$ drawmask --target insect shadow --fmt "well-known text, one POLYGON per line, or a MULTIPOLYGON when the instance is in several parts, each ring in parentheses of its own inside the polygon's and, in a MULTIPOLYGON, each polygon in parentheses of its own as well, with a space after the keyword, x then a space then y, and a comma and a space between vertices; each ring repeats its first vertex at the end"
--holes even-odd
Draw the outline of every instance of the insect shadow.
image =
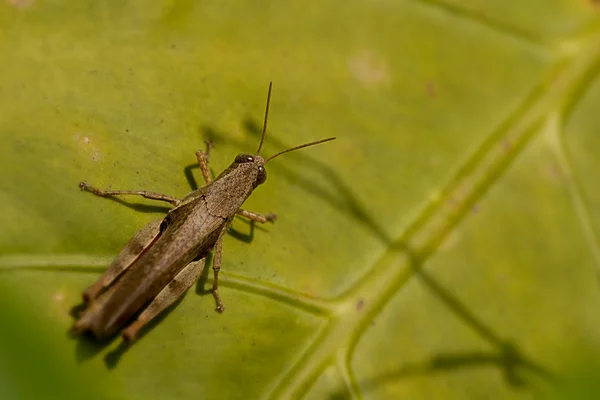
POLYGON ((170 209, 169 207, 133 202, 129 202, 117 197, 107 197, 109 199, 116 202, 137 212, 148 213, 159 213, 166 214, 170 209))

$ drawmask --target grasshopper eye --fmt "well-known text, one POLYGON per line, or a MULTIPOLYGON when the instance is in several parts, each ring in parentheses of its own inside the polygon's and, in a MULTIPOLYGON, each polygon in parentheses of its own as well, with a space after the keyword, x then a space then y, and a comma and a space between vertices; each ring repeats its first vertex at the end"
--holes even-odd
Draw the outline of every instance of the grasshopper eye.
POLYGON ((234 161, 234 162, 239 164, 240 163, 252 162, 254 161, 254 157, 252 155, 248 154, 240 154, 238 155, 237 155, 234 161))
POLYGON ((267 177, 266 169, 262 166, 261 166, 258 168, 258 172, 256 184, 257 186, 265 182, 267 177))

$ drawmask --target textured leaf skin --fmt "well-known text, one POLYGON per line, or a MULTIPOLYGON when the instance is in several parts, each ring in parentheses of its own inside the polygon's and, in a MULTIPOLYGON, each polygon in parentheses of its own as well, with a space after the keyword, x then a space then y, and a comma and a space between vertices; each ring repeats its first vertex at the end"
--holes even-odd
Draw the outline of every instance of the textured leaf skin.
POLYGON ((445 399, 582 398, 597 391, 597 361, 600 354, 599 292, 600 176, 600 78, 600 10, 593 0, 469 1, 234 1, 78 1, 10 0, 0 3, 0 207, 0 398, 39 398, 184 399, 286 398, 445 399), (79 180, 117 189, 145 189, 182 197, 201 179, 194 155, 208 137, 216 143, 210 160, 217 175, 238 153, 256 151, 268 81, 275 82, 264 156, 292 145, 334 135, 338 141, 279 158, 268 165, 268 179, 245 204, 252 211, 279 213, 277 223, 253 229, 239 220, 224 243, 222 294, 227 311, 217 315, 209 293, 210 274, 128 350, 117 340, 103 344, 69 338, 72 306, 134 233, 166 210, 149 200, 111 201, 78 191, 79 180))

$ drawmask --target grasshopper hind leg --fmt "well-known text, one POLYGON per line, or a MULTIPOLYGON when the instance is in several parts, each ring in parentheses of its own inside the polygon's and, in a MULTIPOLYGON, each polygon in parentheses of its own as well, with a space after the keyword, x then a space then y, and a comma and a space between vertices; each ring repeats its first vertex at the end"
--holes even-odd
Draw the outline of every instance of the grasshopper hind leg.
POLYGON ((160 234, 160 227, 162 220, 157 220, 150 223, 136 233, 133 237, 100 278, 83 293, 83 299, 86 304, 98 297, 102 290, 110 285, 156 240, 160 234))
POLYGON ((93 284, 85 290, 82 297, 86 308, 79 314, 72 329, 72 333, 77 335, 89 330, 93 330, 93 323, 98 312, 106 301, 111 295, 115 288, 113 284, 135 261, 160 235, 160 227, 162 220, 157 220, 150 223, 137 232, 100 278, 93 284))
POLYGON ((168 202, 175 206, 179 205, 181 202, 181 200, 171 196, 155 192, 147 191, 118 190, 103 190, 95 187, 84 181, 79 183, 80 189, 90 192, 98 196, 103 197, 112 197, 122 195, 138 195, 146 198, 155 200, 168 202))
POLYGON ((178 300, 198 279, 202 273, 205 264, 206 258, 202 258, 189 264, 174 277, 148 305, 137 318, 137 319, 121 332, 123 339, 128 342, 135 340, 136 337, 141 328, 142 328, 158 315, 178 300))

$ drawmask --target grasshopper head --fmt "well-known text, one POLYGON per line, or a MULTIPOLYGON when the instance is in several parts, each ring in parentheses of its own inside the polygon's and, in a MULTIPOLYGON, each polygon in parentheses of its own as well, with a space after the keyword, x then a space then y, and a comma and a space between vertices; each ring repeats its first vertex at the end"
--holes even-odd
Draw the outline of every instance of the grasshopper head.
POLYGON ((265 162, 264 158, 259 155, 254 155, 244 153, 237 155, 234 161, 234 165, 241 166, 245 168, 250 168, 254 167, 256 170, 256 179, 254 185, 256 187, 262 184, 266 181, 267 175, 266 170, 264 166, 266 162, 265 162))

